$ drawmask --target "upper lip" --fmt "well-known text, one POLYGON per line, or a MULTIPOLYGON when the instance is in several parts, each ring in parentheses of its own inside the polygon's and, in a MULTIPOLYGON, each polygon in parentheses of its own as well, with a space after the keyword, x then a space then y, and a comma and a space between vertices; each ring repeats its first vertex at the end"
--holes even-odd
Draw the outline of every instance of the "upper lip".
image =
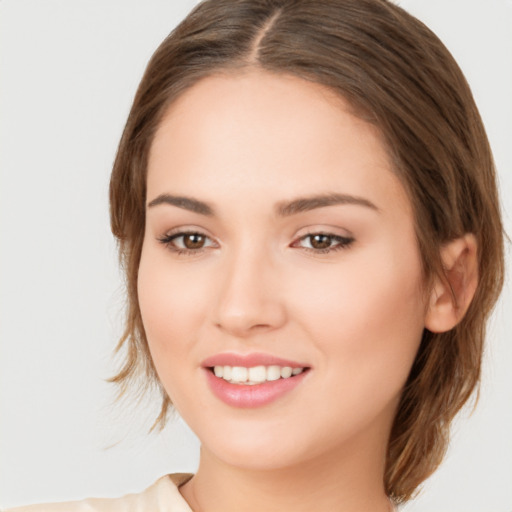
POLYGON ((302 368, 308 367, 309 366, 300 362, 289 360, 269 354, 259 353, 239 354, 231 352, 227 352, 225 353, 220 353, 207 358, 202 362, 202 366, 206 368, 217 366, 231 366, 246 367, 248 368, 258 366, 270 366, 274 365, 283 367, 302 368))

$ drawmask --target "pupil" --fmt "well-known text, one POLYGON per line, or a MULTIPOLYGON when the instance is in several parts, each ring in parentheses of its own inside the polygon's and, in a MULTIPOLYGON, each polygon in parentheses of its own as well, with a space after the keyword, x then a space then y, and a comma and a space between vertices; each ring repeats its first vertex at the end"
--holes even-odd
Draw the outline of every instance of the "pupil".
POLYGON ((204 244, 204 236, 203 236, 199 234, 189 234, 184 237, 184 244, 187 249, 196 249, 201 248, 204 244))
POLYGON ((312 246, 317 249, 324 249, 330 247, 331 241, 331 237, 327 235, 315 235, 312 237, 311 244, 312 246))

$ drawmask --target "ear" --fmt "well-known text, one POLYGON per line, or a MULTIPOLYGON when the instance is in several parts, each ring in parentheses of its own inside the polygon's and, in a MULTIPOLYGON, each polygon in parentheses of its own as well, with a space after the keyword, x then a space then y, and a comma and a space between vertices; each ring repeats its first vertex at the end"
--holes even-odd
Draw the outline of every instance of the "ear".
POLYGON ((478 264, 476 239, 471 233, 451 241, 441 248, 441 257, 445 274, 444 278, 437 276, 430 294, 429 306, 425 318, 425 327, 432 332, 440 333, 448 331, 458 324, 466 312, 474 296, 478 282, 478 264))

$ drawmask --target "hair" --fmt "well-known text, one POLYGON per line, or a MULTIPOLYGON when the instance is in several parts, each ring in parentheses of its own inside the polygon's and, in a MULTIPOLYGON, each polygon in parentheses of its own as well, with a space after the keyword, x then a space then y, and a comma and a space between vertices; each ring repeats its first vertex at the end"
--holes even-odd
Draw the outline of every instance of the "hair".
POLYGON ((246 69, 259 69, 278 74, 289 74, 326 86, 347 100, 361 117, 380 128, 395 171, 411 200, 426 282, 431 284, 435 276, 445 279, 440 254, 441 245, 471 232, 477 240, 479 283, 468 311, 456 327, 445 333, 424 332, 420 347, 403 391, 389 440, 384 478, 386 492, 397 502, 405 502, 441 462, 447 447, 450 423, 479 382, 486 322, 502 287, 504 270, 503 236, 493 159, 483 125, 468 85, 458 65, 443 44, 424 24, 388 0, 208 0, 201 2, 163 42, 152 56, 138 89, 117 152, 110 183, 111 229, 119 241, 120 259, 125 272, 128 297, 126 326, 117 349, 125 349, 124 365, 113 379, 123 392, 140 378, 146 383, 156 383, 162 394, 162 408, 155 425, 165 425, 171 403, 156 376, 142 322, 137 293, 137 278, 144 235, 147 161, 154 134, 169 105, 201 79, 218 72, 242 72, 246 69))

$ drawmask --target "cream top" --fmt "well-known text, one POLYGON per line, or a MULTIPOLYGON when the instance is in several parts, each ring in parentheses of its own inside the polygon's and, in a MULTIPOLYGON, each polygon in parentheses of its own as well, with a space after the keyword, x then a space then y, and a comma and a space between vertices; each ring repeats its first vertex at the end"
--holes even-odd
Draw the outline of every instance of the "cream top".
MULTIPOLYGON (((45 504, 38 504, 9 509, 3 512, 193 512, 180 493, 178 487, 188 481, 194 475, 185 473, 177 473, 162 477, 141 493, 129 494, 119 498, 91 498, 79 501, 45 504)), ((390 512, 398 511, 390 501, 390 512)))
POLYGON ((141 493, 129 494, 119 498, 92 498, 78 501, 24 506, 10 509, 4 512, 149 512, 193 512, 179 492, 178 487, 190 479, 193 474, 178 473, 162 477, 141 493))

